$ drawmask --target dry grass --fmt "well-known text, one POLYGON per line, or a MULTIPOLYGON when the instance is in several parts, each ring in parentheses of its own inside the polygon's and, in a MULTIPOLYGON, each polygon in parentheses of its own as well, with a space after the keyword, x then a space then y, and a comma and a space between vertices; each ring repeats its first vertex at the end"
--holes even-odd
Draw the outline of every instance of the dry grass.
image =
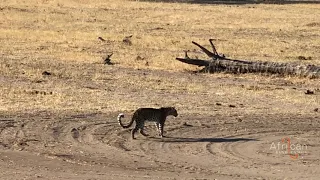
POLYGON ((316 15, 320 5, 254 5, 232 6, 223 5, 213 6, 182 4, 134 2, 120 1, 92 1, 88 3, 81 3, 81 1, 59 1, 55 0, 39 3, 35 1, 28 2, 20 1, 7 1, 2 8, 2 18, 1 38, 4 43, 1 50, 3 55, 21 55, 42 60, 45 57, 68 62, 76 61, 82 63, 99 62, 106 52, 114 52, 114 59, 122 65, 143 68, 147 60, 151 68, 178 70, 187 68, 174 60, 175 57, 183 55, 182 50, 187 49, 194 49, 190 42, 194 40, 206 45, 207 38, 216 38, 217 49, 231 57, 271 61, 298 61, 298 56, 313 57, 305 63, 319 64, 320 52, 315 50, 320 48, 319 35, 319 29, 320 23, 316 15), (133 35, 131 47, 121 42, 123 38, 128 35, 133 35), (108 41, 103 43, 98 41, 99 35, 108 41), (143 62, 136 62, 137 55, 144 58, 143 62))
MULTIPOLYGON (((109 111, 130 110, 143 106, 153 106, 174 105, 190 113, 212 113, 216 107, 212 106, 213 101, 230 102, 252 104, 246 108, 247 113, 262 113, 268 111, 308 113, 310 107, 316 107, 319 103, 319 96, 306 97, 301 93, 286 87, 280 91, 272 87, 269 91, 262 82, 276 83, 273 78, 253 75, 242 75, 240 79, 250 79, 249 85, 244 81, 245 86, 229 85, 230 81, 237 80, 231 75, 201 75, 211 80, 201 81, 201 77, 195 78, 191 75, 180 74, 186 70, 195 70, 195 68, 175 61, 175 57, 184 56, 183 50, 193 50, 192 56, 206 58, 190 41, 196 41, 208 47, 207 39, 215 38, 218 51, 229 57, 242 59, 272 61, 308 63, 320 65, 320 27, 317 15, 320 5, 243 5, 239 6, 221 5, 209 5, 136 2, 132 1, 76 1, 48 0, 36 1, 4 0, 0 7, 0 38, 1 42, 0 53, 1 57, 0 74, 1 89, 0 99, 1 105, 0 110, 13 112, 49 110, 94 111, 109 111), (117 64, 112 67, 102 65, 102 59, 110 52, 114 53, 111 60, 117 64), (123 42, 123 37, 133 34, 131 46, 123 42), (297 110, 289 107, 285 109, 278 108, 288 104, 301 109, 297 110), (40 74, 44 71, 52 72, 53 76, 47 77, 40 74), (297 56, 311 57, 311 60, 300 61, 297 56), (250 89, 252 82, 263 89, 250 89), (158 70, 180 73, 177 76, 165 73, 158 70), (262 104, 256 100, 265 101, 270 104, 262 104), (97 37, 103 37, 106 41, 99 41, 97 37), (139 69, 148 69, 153 71, 139 71, 139 69), (218 83, 211 85, 212 80, 218 83)), ((286 78, 285 81, 299 87, 319 87, 317 80, 286 78)))

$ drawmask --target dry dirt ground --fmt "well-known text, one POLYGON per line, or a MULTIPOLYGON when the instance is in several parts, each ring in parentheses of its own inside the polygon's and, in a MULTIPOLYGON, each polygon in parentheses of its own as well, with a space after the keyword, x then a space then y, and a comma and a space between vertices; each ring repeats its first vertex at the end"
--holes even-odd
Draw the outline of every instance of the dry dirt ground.
POLYGON ((159 179, 318 179, 320 175, 320 79, 312 79, 251 74, 244 75, 192 73, 196 68, 174 61, 175 57, 182 56, 185 49, 192 50, 191 56, 202 56, 191 44, 192 39, 206 45, 208 38, 217 38, 218 50, 237 58, 320 64, 319 19, 316 15, 320 8, 318 4, 308 5, 208 5, 174 3, 158 3, 119 1, 68 1, 51 0, 35 1, 1 0, 0 12, 0 179, 159 179), (151 137, 137 136, 137 140, 130 140, 130 129, 122 129, 115 119, 120 112, 125 113, 127 123, 134 110, 140 107, 156 107, 175 106, 179 114, 178 118, 168 117, 165 128, 165 138, 157 138, 154 124, 146 124, 146 131, 151 137), (103 57, 112 52, 112 65, 103 65, 103 57), (133 35, 129 41, 123 41, 124 36, 133 35), (306 94, 307 90, 314 92, 306 94))

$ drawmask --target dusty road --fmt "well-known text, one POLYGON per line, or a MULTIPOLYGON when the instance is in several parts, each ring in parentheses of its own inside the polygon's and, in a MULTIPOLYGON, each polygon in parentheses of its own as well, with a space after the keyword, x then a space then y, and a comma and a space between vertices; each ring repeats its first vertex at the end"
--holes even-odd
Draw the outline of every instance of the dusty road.
MULTIPOLYGON (((110 96, 106 100, 123 96, 127 96, 128 101, 150 98, 149 103, 168 104, 175 104, 180 115, 176 118, 169 118, 165 127, 166 137, 162 139, 157 137, 153 124, 147 124, 147 131, 152 137, 146 138, 140 135, 136 140, 131 140, 129 130, 122 129, 116 121, 117 111, 108 113, 101 110, 91 111, 84 110, 75 112, 71 109, 63 111, 39 111, 19 113, 2 112, 0 120, 1 134, 0 154, 1 179, 146 179, 270 179, 315 179, 320 176, 319 165, 319 142, 320 114, 315 109, 319 99, 319 91, 312 95, 304 94, 305 87, 280 78, 255 77, 259 79, 230 77, 226 75, 219 76, 191 74, 187 72, 175 73, 160 71, 126 69, 115 67, 108 67, 108 72, 110 77, 107 81, 121 84, 116 88, 109 91, 110 96), (162 74, 161 78, 174 79, 175 83, 181 84, 185 82, 205 84, 205 88, 192 93, 185 90, 179 92, 166 89, 154 90, 143 88, 136 90, 128 89, 122 80, 130 76, 131 78, 140 77, 142 82, 146 78, 152 79, 162 74), (305 98, 305 102, 297 103, 292 99, 288 99, 289 103, 276 97, 278 93, 295 95, 305 98), (245 92, 248 95, 239 96, 235 89, 245 92), (261 82, 262 78, 269 79, 269 83, 261 82), (124 77, 118 80, 110 78, 118 76, 124 77), (291 146, 287 146, 288 140, 283 138, 290 138, 291 146)), ((97 82, 84 81, 74 86, 82 87, 90 84, 96 87, 101 87, 97 82)), ((318 83, 306 85, 311 89, 316 89, 318 83)), ((11 86, 19 85, 20 81, 14 81, 11 86)), ((159 82, 159 78, 150 81, 159 82)), ((53 96, 36 94, 35 96, 53 96)), ((129 116, 133 112, 124 112, 129 116)), ((104 91, 108 86, 99 90, 104 91)), ((3 83, 8 82, 3 78, 3 83)), ((55 83, 60 83, 58 79, 55 83)))

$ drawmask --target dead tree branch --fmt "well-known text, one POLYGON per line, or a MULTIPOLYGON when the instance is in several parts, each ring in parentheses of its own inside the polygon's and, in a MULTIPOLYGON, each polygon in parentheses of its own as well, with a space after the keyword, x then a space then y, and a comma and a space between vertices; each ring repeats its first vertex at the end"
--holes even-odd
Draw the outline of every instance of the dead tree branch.
POLYGON ((176 58, 176 60, 189 64, 194 65, 201 66, 205 67, 199 72, 208 72, 212 73, 219 72, 224 72, 237 74, 242 73, 263 73, 270 74, 291 75, 304 77, 315 78, 320 78, 320 67, 313 65, 303 65, 288 63, 267 62, 257 61, 249 61, 232 59, 226 58, 223 54, 221 55, 218 53, 211 39, 209 39, 213 51, 211 53, 208 49, 195 42, 191 42, 200 48, 210 59, 209 60, 195 59, 189 58, 186 50, 185 54, 185 58, 176 58))

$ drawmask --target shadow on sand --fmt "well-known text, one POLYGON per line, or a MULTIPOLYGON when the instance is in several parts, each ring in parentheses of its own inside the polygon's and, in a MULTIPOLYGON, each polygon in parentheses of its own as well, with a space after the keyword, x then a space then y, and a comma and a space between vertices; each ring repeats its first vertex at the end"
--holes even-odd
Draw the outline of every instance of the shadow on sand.
POLYGON ((187 142, 191 142, 189 143, 195 142, 193 143, 202 142, 214 142, 219 143, 228 142, 232 142, 245 141, 243 142, 252 141, 258 141, 257 139, 245 138, 190 138, 172 137, 166 137, 162 138, 151 138, 157 141, 158 140, 168 142, 174 143, 187 142))
POLYGON ((320 1, 318 0, 138 0, 140 1, 151 2, 155 2, 180 3, 200 4, 224 4, 235 5, 254 4, 311 4, 320 4, 320 1))

